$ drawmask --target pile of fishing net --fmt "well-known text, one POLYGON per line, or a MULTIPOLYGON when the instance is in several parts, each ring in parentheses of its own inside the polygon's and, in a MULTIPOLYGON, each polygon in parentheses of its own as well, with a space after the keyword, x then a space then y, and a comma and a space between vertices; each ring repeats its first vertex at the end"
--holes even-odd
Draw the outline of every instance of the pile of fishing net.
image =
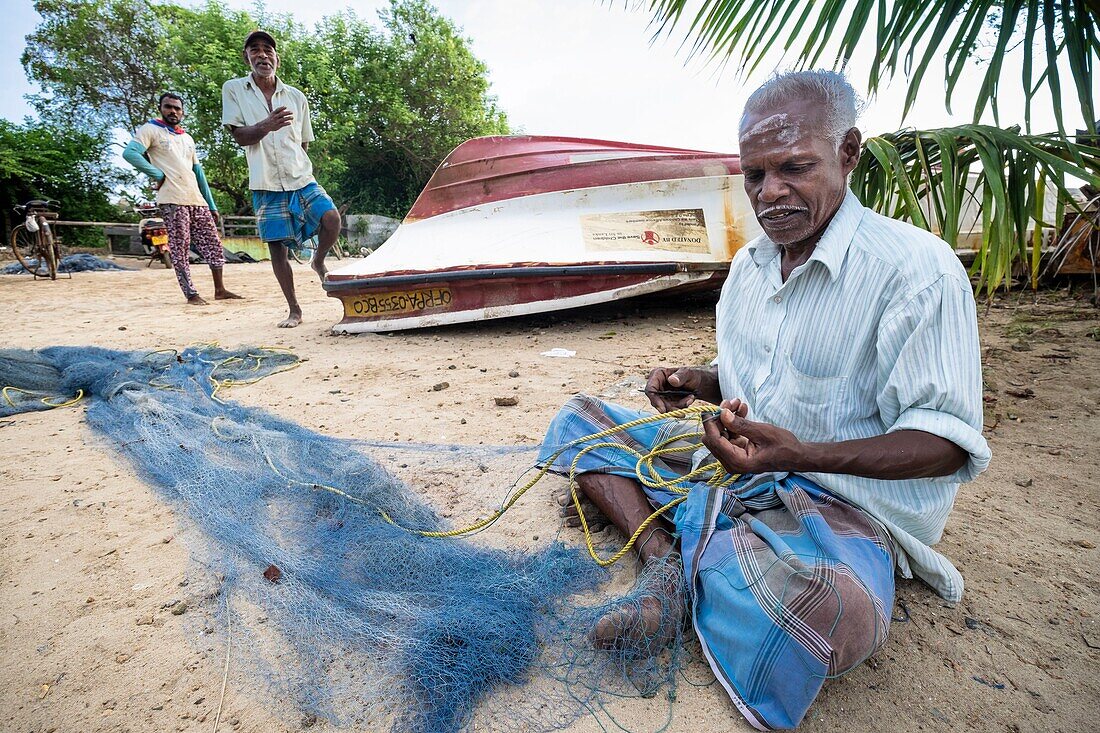
MULTIPOLYGON (((0 416, 79 403, 86 405, 87 421, 181 516, 208 598, 204 609, 233 651, 235 682, 253 689, 268 683, 275 699, 291 701, 299 710, 359 729, 443 733, 462 729, 545 730, 560 728, 620 697, 657 696, 668 706, 684 656, 679 622, 658 634, 673 637, 672 645, 643 636, 619 650, 594 650, 587 635, 612 602, 587 606, 609 574, 580 552, 557 542, 535 550, 490 549, 465 539, 427 537, 420 533, 445 530, 447 525, 416 493, 351 441, 325 436, 257 409, 227 400, 225 389, 298 366, 298 358, 290 352, 205 346, 182 351, 124 352, 87 347, 0 351, 0 416)), ((613 602, 639 604, 637 595, 613 602)))
MULTIPOLYGON (((89 272, 100 271, 129 271, 129 268, 124 267, 110 260, 86 253, 78 253, 64 256, 58 264, 58 272, 63 273, 89 272)), ((14 262, 0 268, 0 273, 7 274, 16 274, 29 273, 20 262, 14 262)), ((40 263, 35 257, 27 261, 32 271, 37 269, 40 275, 46 272, 46 263, 40 263)))

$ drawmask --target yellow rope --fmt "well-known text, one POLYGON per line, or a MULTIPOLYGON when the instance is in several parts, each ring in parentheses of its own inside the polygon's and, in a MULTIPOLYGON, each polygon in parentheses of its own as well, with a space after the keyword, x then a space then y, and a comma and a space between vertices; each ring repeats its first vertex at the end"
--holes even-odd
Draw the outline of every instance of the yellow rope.
MULTIPOLYGON (((557 451, 545 461, 543 466, 535 476, 509 498, 502 507, 486 518, 479 520, 468 526, 447 531, 408 530, 422 536, 440 538, 457 537, 476 532, 492 524, 518 502, 520 498, 548 473, 555 460, 570 448, 643 425, 665 419, 675 419, 717 411, 719 408, 706 404, 699 404, 662 414, 643 417, 573 441, 557 451)), ((383 513, 383 519, 397 526, 392 519, 383 513)), ((571 483, 575 470, 575 461, 571 471, 571 483)), ((668 482, 666 486, 683 480, 677 479, 668 482)), ((652 486, 663 486, 658 481, 652 486)), ((618 444, 609 444, 629 450, 618 444)), ((599 446, 590 446, 586 451, 599 446)))
MULTIPOLYGON (((367 502, 336 487, 312 482, 304 482, 285 475, 276 466, 261 443, 256 442, 254 444, 267 465, 275 475, 287 482, 293 484, 314 489, 324 490, 338 495, 354 503, 369 506, 367 502)), ((215 436, 223 440, 232 440, 231 436, 224 434, 218 427, 218 421, 228 419, 217 415, 211 422, 211 428, 215 436)), ((392 523, 382 510, 378 510, 382 516, 392 523)))
POLYGON ((9 406, 14 408, 17 406, 15 402, 11 397, 9 393, 18 393, 33 396, 39 396, 41 402, 51 408, 59 408, 71 406, 78 403, 83 399, 84 391, 80 388, 75 397, 71 398, 58 397, 57 395, 47 392, 35 391, 27 390, 12 386, 6 386, 0 389, 0 392, 9 406), (65 401, 58 403, 50 402, 51 399, 62 399, 65 401))
MULTIPOLYGON (((738 477, 727 474, 719 462, 712 462, 693 469, 684 475, 670 479, 663 479, 654 463, 665 455, 695 451, 700 445, 699 441, 674 447, 675 442, 702 438, 701 431, 672 436, 653 447, 648 453, 643 454, 623 444, 609 441, 593 442, 650 423, 671 419, 700 418, 704 415, 718 413, 721 409, 708 403, 700 402, 687 407, 660 414, 646 416, 572 441, 551 455, 533 478, 508 497, 504 504, 490 515, 461 528, 433 531, 401 527, 384 509, 375 509, 385 521, 408 532, 430 538, 456 538, 475 533, 495 523, 547 474, 557 458, 570 449, 586 444, 573 459, 569 476, 570 494, 578 514, 588 551, 593 560, 601 566, 608 566, 618 561, 630 551, 643 533, 663 514, 686 500, 690 487, 685 484, 706 480, 708 484, 725 488, 738 477), (598 447, 626 451, 637 459, 635 470, 636 477, 645 487, 668 490, 682 495, 659 508, 643 521, 620 550, 608 558, 601 558, 596 551, 591 531, 580 501, 576 479, 578 461, 584 455, 598 447)), ((331 492, 357 504, 369 505, 366 501, 334 486, 297 480, 281 472, 261 444, 256 446, 271 471, 290 484, 331 492)), ((262 378, 247 380, 219 379, 215 376, 219 368, 245 360, 235 356, 216 363, 210 374, 210 380, 214 387, 210 397, 221 402, 217 395, 222 388, 253 383, 262 378)), ((216 418, 210 425, 216 436, 222 439, 231 439, 218 429, 216 418)), ((258 372, 263 354, 247 354, 256 361, 252 370, 258 372)), ((299 360, 272 374, 296 368, 301 364, 299 360)), ((281 350, 263 346, 267 350, 281 350)))
MULTIPOLYGON (((48 392, 26 390, 11 385, 0 388, 0 394, 10 407, 17 407, 10 393, 18 393, 33 396, 39 396, 41 402, 51 408, 61 408, 77 404, 84 398, 84 392, 81 388, 73 398, 64 398, 48 392), (51 399, 62 399, 65 401, 54 403, 51 399)), ((223 401, 217 397, 218 391, 223 388, 254 383, 267 376, 296 368, 301 364, 300 360, 279 369, 250 380, 219 380, 214 376, 218 368, 237 361, 245 360, 235 356, 216 363, 209 378, 214 386, 212 397, 219 402, 223 401)), ((148 352, 142 359, 147 359, 152 356, 166 353, 175 354, 178 358, 179 350, 166 348, 148 352)), ((250 353, 246 356, 256 360, 250 371, 259 371, 262 361, 265 357, 264 353, 254 354, 250 353)), ((295 355, 290 349, 272 346, 260 346, 261 352, 277 352, 295 355)), ((150 380, 149 385, 160 390, 183 391, 177 388, 150 380)), ((198 346, 219 347, 217 342, 194 344, 198 346)))
MULTIPOLYGON (((662 456, 674 453, 693 452, 701 446, 698 442, 668 448, 673 443, 692 438, 702 438, 702 432, 675 435, 656 445, 647 454, 641 454, 631 448, 620 443, 610 442, 595 443, 579 450, 570 467, 570 494, 579 518, 589 554, 597 564, 604 567, 612 565, 626 555, 649 526, 667 511, 685 501, 690 490, 684 483, 694 482, 709 474, 707 484, 725 486, 735 481, 736 476, 729 476, 719 462, 705 463, 683 475, 672 479, 662 479, 653 462, 662 456), (623 546, 612 557, 602 558, 597 554, 577 490, 576 471, 580 458, 587 453, 598 448, 618 449, 633 455, 638 459, 635 469, 635 477, 641 484, 652 488, 665 489, 682 495, 660 507, 642 522, 623 546), (643 467, 648 470, 649 478, 643 472, 643 467)), ((650 416, 649 420, 669 419, 669 414, 650 416)), ((708 412, 715 412, 719 409, 708 405, 700 405, 708 412)), ((594 436, 586 436, 573 443, 590 441, 594 436)))
MULTIPOLYGON (((661 456, 672 453, 693 451, 699 447, 698 442, 668 448, 673 442, 701 437, 701 431, 674 436, 658 444, 648 453, 642 454, 623 444, 605 441, 593 443, 582 448, 572 461, 569 480, 571 497, 578 513, 588 552, 596 563, 606 567, 618 561, 630 551, 642 534, 664 513, 686 500, 690 488, 685 483, 698 481, 708 474, 707 484, 725 487, 738 478, 727 474, 719 462, 713 462, 699 467, 682 476, 670 479, 662 479, 652 462, 661 456), (666 489, 682 495, 659 508, 643 521, 620 550, 608 558, 602 558, 597 553, 577 489, 576 470, 580 458, 590 451, 604 447, 626 451, 637 458, 636 477, 648 487, 666 489), (643 474, 643 466, 649 471, 648 477, 643 474)), ((700 403, 666 413, 643 417, 570 442, 550 456, 535 476, 509 497, 503 505, 489 516, 464 527, 445 531, 418 530, 401 526, 381 508, 375 508, 380 516, 391 525, 420 536, 432 538, 455 538, 474 533, 489 526, 498 520, 547 474, 556 459, 571 448, 646 424, 663 420, 718 413, 719 408, 706 403, 700 403)), ((368 502, 334 486, 297 480, 281 472, 262 445, 257 444, 257 449, 272 472, 290 484, 331 492, 357 504, 369 506, 368 502)), ((217 417, 210 425, 216 436, 225 441, 232 438, 219 430, 217 417)))
POLYGON ((54 404, 54 403, 49 402, 50 396, 43 397, 41 401, 45 404, 52 408, 60 408, 74 405, 80 402, 84 395, 83 389, 78 389, 76 396, 63 402, 54 404))
MULTIPOLYGON (((302 362, 291 350, 279 347, 261 346, 260 350, 290 354, 296 357, 296 361, 276 370, 265 373, 255 378, 242 380, 229 379, 219 380, 215 375, 220 368, 232 363, 246 361, 236 355, 215 363, 210 373, 209 379, 214 386, 210 397, 221 404, 223 400, 218 397, 218 392, 224 388, 253 384, 269 376, 298 368, 302 362)), ((257 354, 249 353, 247 357, 256 360, 249 371, 258 372, 265 354, 261 353, 257 354)))
MULTIPOLYGON (((673 443, 688 438, 701 438, 701 431, 674 436, 658 444, 644 455, 623 444, 608 441, 591 443, 580 450, 571 463, 569 476, 570 494, 578 514, 588 551, 593 560, 601 566, 610 566, 627 554, 647 528, 667 511, 685 501, 690 488, 684 484, 698 481, 709 474, 707 483, 722 487, 730 485, 738 477, 729 475, 717 461, 697 467, 683 476, 670 479, 661 478, 653 462, 662 456, 672 453, 693 451, 699 447, 698 443, 669 447, 673 443), (587 520, 581 505, 576 478, 578 462, 583 455, 600 447, 622 450, 635 456, 638 460, 635 471, 636 478, 647 487, 665 489, 682 495, 659 508, 643 521, 620 550, 608 558, 601 558, 596 551, 587 520)), ((446 531, 428 531, 403 528, 420 536, 438 538, 451 538, 472 534, 494 523, 518 502, 520 498, 546 475, 557 458, 569 449, 653 422, 719 413, 720 408, 707 403, 698 403, 687 407, 661 414, 643 417, 570 442, 550 456, 536 475, 518 490, 493 514, 464 527, 446 531)), ((378 510, 384 520, 396 526, 400 526, 383 511, 378 510)), ((339 494, 347 496, 344 492, 336 490, 339 494)))
MULTIPOLYGON (((648 527, 660 516, 669 509, 683 502, 687 497, 687 492, 672 486, 664 487, 683 495, 667 503, 648 516, 639 526, 623 546, 609 558, 602 558, 597 554, 587 520, 581 504, 576 478, 576 468, 581 457, 590 451, 605 447, 619 449, 639 457, 638 467, 646 457, 621 443, 603 442, 587 446, 578 452, 571 464, 569 482, 571 498, 578 514, 588 553, 597 564, 603 567, 610 566, 625 556, 648 527)), ((639 480, 645 481, 640 471, 636 467, 636 475, 639 480)), ((672 440, 679 440, 678 436, 672 440)))

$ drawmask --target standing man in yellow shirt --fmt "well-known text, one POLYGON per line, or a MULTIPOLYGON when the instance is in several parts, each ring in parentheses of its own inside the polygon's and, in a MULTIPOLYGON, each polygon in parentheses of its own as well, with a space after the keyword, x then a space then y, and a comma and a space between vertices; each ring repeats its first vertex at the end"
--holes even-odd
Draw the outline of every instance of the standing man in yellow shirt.
POLYGON ((249 180, 260 238, 268 243, 273 269, 289 308, 288 317, 277 325, 288 328, 295 327, 302 322, 302 312, 296 298, 292 269, 289 262, 289 249, 296 249, 316 235, 319 242, 310 264, 323 281, 326 275, 325 257, 335 242, 341 228, 341 218, 331 199, 314 178, 312 164, 307 154, 308 144, 314 139, 307 99, 301 91, 282 82, 276 75, 279 62, 275 39, 265 31, 257 30, 249 34, 244 43, 244 57, 251 67, 250 75, 228 81, 223 86, 223 121, 238 144, 244 147, 249 168, 249 180))
POLYGON ((192 244, 210 267, 215 288, 215 299, 238 299, 242 297, 227 290, 223 283, 224 252, 214 217, 217 211, 201 165, 197 157, 194 140, 180 125, 184 115, 183 100, 177 95, 167 92, 159 98, 160 118, 151 120, 137 129, 133 139, 122 152, 124 159, 155 182, 157 189, 156 200, 168 231, 170 255, 179 285, 190 305, 208 305, 198 293, 191 280, 188 253, 192 244))

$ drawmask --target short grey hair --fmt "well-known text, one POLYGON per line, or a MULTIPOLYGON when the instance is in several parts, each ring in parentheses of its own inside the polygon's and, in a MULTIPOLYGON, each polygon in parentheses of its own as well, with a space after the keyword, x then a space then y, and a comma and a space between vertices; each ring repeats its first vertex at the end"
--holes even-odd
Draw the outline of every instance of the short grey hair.
POLYGON ((746 102, 741 121, 741 127, 749 113, 774 108, 791 100, 808 98, 819 100, 823 107, 823 129, 819 131, 830 143, 839 148, 849 130, 854 127, 863 103, 843 73, 827 70, 804 70, 779 73, 767 81, 751 94, 746 102))

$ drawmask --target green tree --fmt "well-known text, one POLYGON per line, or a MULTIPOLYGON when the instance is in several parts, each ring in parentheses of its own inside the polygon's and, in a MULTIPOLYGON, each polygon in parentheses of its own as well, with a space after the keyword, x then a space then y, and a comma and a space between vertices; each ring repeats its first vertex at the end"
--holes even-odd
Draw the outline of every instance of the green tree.
POLYGON ((185 126, 195 138, 213 191, 223 209, 247 214, 251 208, 244 155, 221 124, 221 85, 228 79, 249 73, 240 48, 247 33, 258 26, 269 30, 278 40, 281 79, 305 92, 311 104, 316 142, 309 147, 317 177, 339 203, 350 203, 356 210, 400 216, 409 208, 438 163, 459 143, 472 136, 508 133, 507 120, 488 92, 487 70, 452 23, 425 0, 393 0, 374 26, 349 11, 323 19, 312 31, 285 15, 231 10, 213 0, 200 7, 148 3, 144 0, 38 0, 36 6, 44 21, 29 38, 23 62, 29 77, 42 83, 45 92, 35 100, 40 112, 79 107, 93 125, 131 130, 154 114, 158 92, 170 89, 185 98, 185 126), (114 42, 86 40, 89 33, 142 39, 140 52, 117 57, 114 42))
POLYGON ((330 18, 318 28, 319 43, 328 48, 341 49, 331 79, 345 87, 341 94, 330 94, 319 101, 331 124, 331 145, 326 150, 339 150, 341 165, 332 169, 333 184, 343 199, 359 208, 399 217, 406 211, 443 158, 457 145, 471 137, 509 133, 506 117, 488 92, 487 68, 469 49, 469 41, 460 35, 457 28, 424 0, 396 1, 381 14, 382 30, 373 29, 351 14, 330 18))
MULTIPOLYGON (((118 217, 117 209, 110 202, 107 194, 125 181, 124 177, 110 162, 110 144, 104 134, 79 130, 69 126, 29 120, 20 125, 0 118, 0 209, 2 213, 4 241, 8 241, 12 226, 18 223, 12 208, 33 198, 55 199, 60 201, 63 218, 90 220, 112 220, 118 217)), ((101 232, 70 229, 62 232, 67 245, 98 246, 104 244, 101 232)))
POLYGON ((973 124, 928 131, 905 130, 866 139, 866 154, 852 177, 852 188, 868 206, 939 231, 950 244, 956 244, 964 199, 978 189, 984 237, 974 268, 980 291, 1009 285, 1016 264, 1030 263, 1032 287, 1036 287, 1041 237, 1026 234, 1054 224, 1043 219, 1041 203, 1045 189, 1057 189, 1061 202, 1071 200, 1063 182, 1070 175, 1100 186, 1100 147, 1096 145, 1097 121, 1093 70, 1100 57, 1100 12, 1093 0, 893 0, 833 0, 825 3, 808 0, 705 0, 694 14, 686 13, 688 0, 638 0, 635 5, 651 15, 660 35, 686 23, 689 52, 732 63, 737 72, 750 74, 775 52, 792 53, 794 66, 810 67, 825 63, 846 70, 858 47, 875 49, 866 80, 871 94, 901 72, 909 85, 904 112, 909 111, 930 74, 934 85, 943 84, 948 110, 962 75, 984 66, 983 83, 974 101, 973 124), (1025 98, 1024 133, 1017 127, 999 128, 978 123, 988 109, 999 126, 998 96, 1007 86, 1005 60, 1016 46, 1022 46, 1022 71, 1018 91, 1025 98), (1067 136, 1063 118, 1064 85, 1057 65, 1063 60, 1069 67, 1073 97, 1081 110, 1089 136, 1067 136), (1044 88, 1052 99, 1058 130, 1052 134, 1030 134, 1031 101, 1044 88), (944 59, 942 75, 934 62, 944 59), (969 180, 972 173, 977 175, 977 188, 969 180))
MULTIPOLYGON (((1044 88, 1050 93, 1060 132, 1065 130, 1062 118, 1062 82, 1056 64, 1067 60, 1077 101, 1089 132, 1096 134, 1095 83, 1091 72, 1100 54, 1100 8, 1087 0, 898 0, 888 3, 877 0, 834 0, 826 3, 809 0, 704 0, 689 24, 690 52, 733 61, 740 72, 752 73, 773 51, 794 51, 796 65, 811 66, 831 62, 834 68, 846 68, 858 48, 876 48, 866 79, 871 94, 903 70, 909 85, 904 112, 909 112, 927 75, 932 72, 935 85, 943 84, 947 109, 962 75, 976 71, 976 63, 989 47, 980 94, 975 98, 973 121, 977 123, 988 108, 999 125, 997 98, 1009 52, 1022 45, 1021 90, 1026 101, 1025 128, 1030 130, 1030 101, 1044 88), (935 60, 943 58, 942 75, 936 71, 935 60)), ((670 32, 684 21, 688 0, 640 0, 636 3, 652 15, 659 32, 670 32)))
POLYGON ((79 120, 102 129, 113 128, 132 129, 146 120, 165 81, 161 59, 162 33, 152 8, 142 0, 36 0, 35 8, 43 20, 27 38, 22 62, 28 77, 42 85, 43 93, 32 97, 32 103, 41 117, 53 120, 79 120))

